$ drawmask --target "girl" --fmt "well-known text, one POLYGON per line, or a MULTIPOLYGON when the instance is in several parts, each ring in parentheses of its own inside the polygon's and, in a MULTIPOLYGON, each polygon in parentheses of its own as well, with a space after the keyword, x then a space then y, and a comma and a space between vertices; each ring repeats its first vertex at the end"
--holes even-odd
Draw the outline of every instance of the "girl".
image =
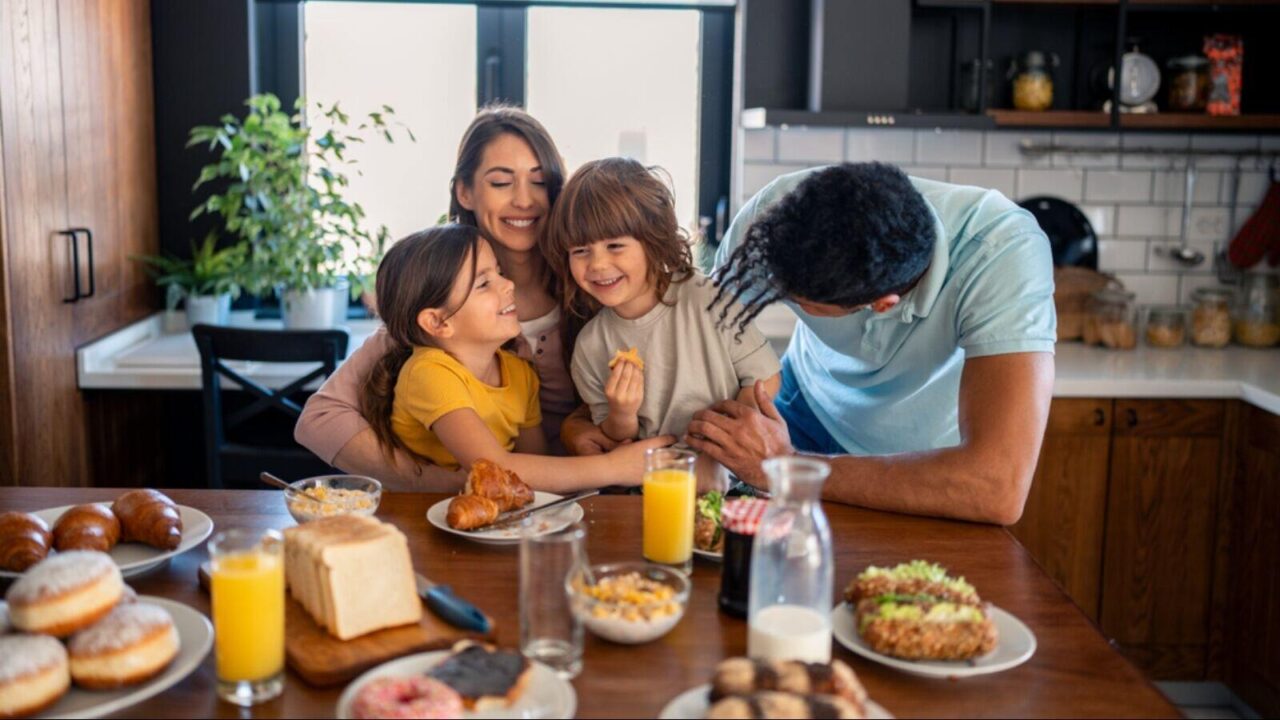
MULTIPOLYGON (((522 328, 514 351, 533 364, 539 377, 544 430, 553 451, 563 417, 578 405, 568 367, 569 338, 573 331, 572 322, 582 325, 578 314, 561 314, 560 280, 548 269, 538 245, 564 176, 562 161, 551 137, 536 119, 516 107, 495 106, 480 110, 461 140, 450 190, 450 216, 454 222, 475 226, 489 242, 505 275, 515 283, 516 314, 522 328)), ((378 477, 390 488, 405 490, 455 491, 463 480, 456 474, 418 461, 401 451, 386 455, 368 421, 361 413, 361 392, 375 363, 392 347, 385 331, 379 330, 357 349, 308 401, 295 430, 295 439, 325 461, 350 472, 378 477)), ((599 453, 615 445, 586 420, 577 420, 570 441, 579 452, 588 447, 599 453)))
POLYGON ((385 324, 391 347, 376 363, 363 392, 363 410, 384 453, 398 449, 449 470, 485 457, 515 472, 535 488, 557 493, 613 484, 638 484, 643 470, 643 450, 666 443, 628 445, 607 455, 578 458, 546 457, 539 399, 539 381, 531 364, 500 348, 522 332, 515 311, 515 284, 501 274, 494 251, 475 227, 448 223, 403 238, 388 252, 378 271, 376 283, 378 310, 385 324))
POLYGON ((588 163, 577 171, 563 189, 548 223, 548 260, 564 279, 563 306, 569 313, 581 303, 599 311, 578 334, 569 369, 579 393, 590 409, 592 420, 614 442, 665 435, 683 436, 693 413, 721 400, 736 399, 754 406, 754 382, 762 379, 770 396, 778 390, 780 365, 775 353, 754 325, 739 333, 728 325, 721 327, 708 309, 717 288, 693 269, 689 244, 677 223, 671 191, 659 178, 633 159, 611 158, 588 163), (632 348, 638 349, 638 358, 627 352, 632 348))

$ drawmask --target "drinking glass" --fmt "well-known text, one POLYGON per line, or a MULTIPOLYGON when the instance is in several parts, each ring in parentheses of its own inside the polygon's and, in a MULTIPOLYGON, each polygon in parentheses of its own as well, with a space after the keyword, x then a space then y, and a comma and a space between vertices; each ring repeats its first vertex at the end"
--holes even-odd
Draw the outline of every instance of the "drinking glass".
POLYGON ((217 534, 208 545, 211 561, 210 579, 215 640, 217 686, 218 697, 230 703, 245 707, 268 701, 280 695, 283 689, 285 596, 283 542, 281 534, 274 530, 231 529, 217 534))
POLYGON ((672 448, 659 448, 646 451, 646 468, 643 480, 643 556, 648 561, 669 566, 688 574, 692 567, 695 501, 697 485, 695 466, 697 455, 691 451, 672 448))
POLYGON ((543 523, 543 518, 531 517, 523 521, 519 557, 519 603, 521 652, 528 658, 549 666, 563 679, 573 678, 582 671, 583 627, 581 621, 572 611, 570 598, 566 589, 566 581, 572 571, 585 562, 585 527, 579 522, 572 523, 558 531, 538 534, 534 529, 543 523))

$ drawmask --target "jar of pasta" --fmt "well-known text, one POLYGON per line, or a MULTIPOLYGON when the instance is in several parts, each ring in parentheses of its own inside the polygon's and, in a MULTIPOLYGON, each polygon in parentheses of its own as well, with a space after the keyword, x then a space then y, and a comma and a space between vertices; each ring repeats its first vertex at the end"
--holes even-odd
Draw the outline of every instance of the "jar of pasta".
POLYGON ((1191 327, 1191 340, 1195 346, 1209 348, 1224 348, 1231 340, 1231 318, 1230 307, 1235 294, 1230 290, 1223 288, 1200 288, 1191 295, 1195 304, 1192 312, 1191 327))
POLYGON ((1175 348, 1180 347, 1184 344, 1186 336, 1186 314, 1182 308, 1173 306, 1151 307, 1147 311, 1146 334, 1146 341, 1149 346, 1157 348, 1175 348))
POLYGON ((1052 107, 1054 84, 1050 69, 1058 63, 1057 55, 1032 50, 1025 53, 1011 67, 1013 105, 1017 110, 1032 111, 1045 111, 1052 107))
POLYGON ((1277 287, 1280 282, 1278 276, 1261 273, 1247 273, 1243 278, 1240 299, 1236 314, 1234 328, 1236 341, 1240 344, 1252 347, 1270 347, 1280 341, 1280 314, 1278 310, 1277 287))
POLYGON ((1104 289, 1094 293, 1091 298, 1093 325, 1092 331, 1101 345, 1108 348, 1128 350, 1136 347, 1137 342, 1135 294, 1117 289, 1104 289))

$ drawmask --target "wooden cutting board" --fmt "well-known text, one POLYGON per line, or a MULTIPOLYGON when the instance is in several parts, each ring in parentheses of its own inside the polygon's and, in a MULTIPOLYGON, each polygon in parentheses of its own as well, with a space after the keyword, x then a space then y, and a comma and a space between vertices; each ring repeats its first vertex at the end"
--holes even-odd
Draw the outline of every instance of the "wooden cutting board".
POLYGON ((446 623, 424 606, 422 619, 416 624, 382 630, 345 641, 338 640, 317 624, 300 604, 291 597, 286 597, 286 663, 309 684, 321 687, 346 683, 371 667, 394 658, 421 651, 448 648, 461 639, 483 639, 487 636, 462 630, 446 623))

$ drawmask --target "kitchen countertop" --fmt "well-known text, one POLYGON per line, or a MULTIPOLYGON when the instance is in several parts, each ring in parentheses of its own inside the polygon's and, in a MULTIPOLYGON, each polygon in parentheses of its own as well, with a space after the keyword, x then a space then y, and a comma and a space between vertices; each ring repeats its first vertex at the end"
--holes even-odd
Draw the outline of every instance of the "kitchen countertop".
MULTIPOLYGON (((1280 349, 1255 349, 1233 346, 1220 350, 1190 348, 1167 350, 1141 346, 1131 351, 1115 351, 1068 342, 1057 346, 1054 397, 1204 398, 1241 399, 1274 414, 1280 414, 1280 349)), ((193 339, 181 324, 165 333, 164 313, 158 313, 77 350, 78 382, 82 389, 198 390, 201 386, 199 358, 193 339)), ((251 379, 277 388, 305 373, 304 365, 268 363, 241 363, 239 368, 251 379)), ((781 305, 770 307, 758 320, 759 329, 777 346, 784 347, 795 322, 794 315, 781 305)), ((353 320, 345 327, 351 336, 349 351, 354 351, 378 326, 377 320, 353 320)), ((280 328, 280 321, 245 321, 257 328, 280 328)))

